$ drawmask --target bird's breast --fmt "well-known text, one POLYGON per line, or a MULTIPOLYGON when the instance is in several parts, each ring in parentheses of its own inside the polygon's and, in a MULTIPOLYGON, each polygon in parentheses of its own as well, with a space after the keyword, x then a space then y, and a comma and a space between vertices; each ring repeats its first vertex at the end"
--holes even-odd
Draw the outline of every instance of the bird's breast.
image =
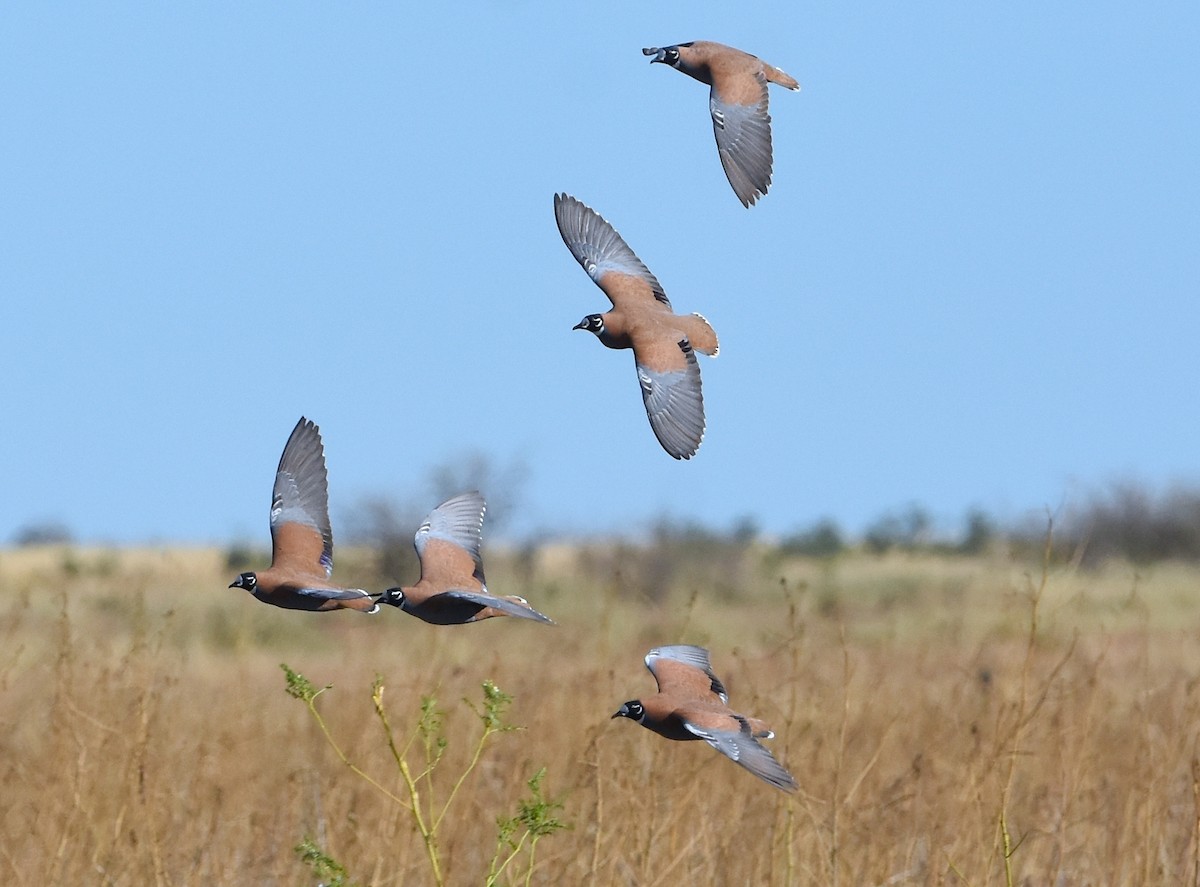
POLYGON ((618 312, 610 312, 604 316, 604 328, 596 335, 602 344, 611 349, 627 349, 633 347, 633 341, 631 337, 631 325, 625 316, 618 312))
POLYGON ((632 342, 628 335, 616 335, 606 330, 599 334, 598 337, 602 344, 608 348, 613 349, 627 349, 632 347, 632 342))
POLYGON ((677 69, 688 76, 700 82, 710 86, 714 83, 711 68, 706 64, 691 64, 681 61, 677 69))
POLYGON ((676 709, 675 705, 666 700, 652 698, 643 702, 646 714, 641 724, 664 738, 681 741, 687 741, 699 738, 686 729, 683 718, 676 709))

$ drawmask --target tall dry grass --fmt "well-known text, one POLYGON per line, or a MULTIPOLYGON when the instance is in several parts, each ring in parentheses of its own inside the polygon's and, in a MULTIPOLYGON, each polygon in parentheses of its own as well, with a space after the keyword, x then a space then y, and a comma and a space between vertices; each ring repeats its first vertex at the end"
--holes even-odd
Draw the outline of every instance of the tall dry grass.
MULTIPOLYGON (((514 698, 505 718, 525 729, 492 735, 439 827, 438 848, 446 884, 483 884, 497 851, 497 818, 514 816, 533 776, 545 767, 541 788, 570 827, 542 839, 528 883, 796 885, 1003 884, 1197 884, 1198 765, 1198 570, 1169 564, 1139 573, 1118 564, 1096 573, 994 560, 849 557, 826 563, 749 557, 715 589, 684 570, 662 594, 633 593, 620 561, 563 550, 511 561, 489 551, 489 578, 496 591, 521 593, 561 623, 554 629, 507 619, 451 629, 428 626, 399 612, 311 614, 275 610, 225 587, 233 575, 217 552, 102 552, 0 551, 0 877, 13 884, 210 885, 315 885, 318 875, 294 849, 305 840, 345 868, 348 883, 375 886, 433 884, 429 858, 371 696, 376 683, 389 721, 402 741, 412 734, 425 697, 436 696, 448 744, 430 788, 442 800, 475 751, 481 686, 488 679, 514 698), (777 729, 773 749, 803 786, 793 797, 758 781, 702 743, 670 743, 627 721, 608 718, 622 702, 654 689, 640 659, 650 646, 677 642, 704 643, 736 706, 764 718, 777 729), (352 768, 343 763, 306 705, 285 693, 284 662, 325 690, 313 704, 352 768)), ((519 858, 498 883, 527 883, 519 858)), ((338 574, 370 571, 345 555, 338 574)))

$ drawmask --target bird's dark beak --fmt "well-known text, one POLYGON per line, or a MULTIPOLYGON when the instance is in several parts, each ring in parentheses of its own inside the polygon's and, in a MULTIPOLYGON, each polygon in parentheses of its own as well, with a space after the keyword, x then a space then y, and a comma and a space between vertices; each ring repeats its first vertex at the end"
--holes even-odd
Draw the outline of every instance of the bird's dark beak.
POLYGON ((588 327, 588 321, 585 319, 572 327, 573 330, 586 330, 588 327))
POLYGON ((622 705, 620 709, 612 715, 611 715, 610 719, 614 719, 618 717, 628 717, 628 705, 622 705))
POLYGON ((240 577, 239 577, 227 587, 230 588, 244 588, 242 581, 240 577))
POLYGON ((643 48, 642 51, 645 56, 653 56, 650 63, 663 62, 665 61, 666 51, 663 49, 655 47, 643 48))

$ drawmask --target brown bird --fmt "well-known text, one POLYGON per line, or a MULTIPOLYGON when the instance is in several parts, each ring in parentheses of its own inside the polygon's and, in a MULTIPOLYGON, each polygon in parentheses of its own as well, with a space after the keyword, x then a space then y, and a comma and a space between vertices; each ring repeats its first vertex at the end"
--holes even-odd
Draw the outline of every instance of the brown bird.
POLYGON ((705 429, 700 370, 694 351, 716 357, 719 339, 706 319, 701 314, 675 315, 661 285, 615 230, 601 215, 566 193, 554 195, 555 219, 563 240, 581 266, 608 297, 614 308, 605 314, 590 314, 573 328, 592 331, 607 348, 633 350, 640 390, 652 429, 664 449, 676 459, 689 459, 699 448, 705 429))
POLYGON ((272 562, 270 568, 260 573, 242 572, 229 587, 246 589, 262 602, 288 609, 324 611, 346 608, 374 614, 379 609, 375 599, 364 590, 340 587, 330 583, 333 564, 333 543, 328 511, 327 473, 319 427, 302 416, 291 433, 280 460, 274 484, 270 516, 272 543, 272 562))
POLYGON ((736 713, 727 706, 728 697, 724 686, 712 672, 707 649, 692 645, 671 645, 652 649, 645 658, 646 665, 656 679, 659 693, 644 699, 627 701, 611 718, 626 717, 671 740, 704 740, 758 777, 786 791, 796 791, 797 782, 758 740, 772 738, 774 734, 763 721, 736 713))
POLYGON ((483 496, 473 491, 458 495, 442 503, 427 516, 416 532, 414 542, 421 567, 421 578, 415 586, 389 588, 379 602, 395 606, 429 623, 442 625, 475 622, 497 616, 513 616, 553 624, 552 620, 532 608, 524 598, 515 595, 502 597, 491 595, 486 586, 480 551, 482 527, 486 506, 483 496))
POLYGON ((771 118, 768 112, 768 81, 799 91, 799 83, 786 73, 743 51, 714 42, 697 41, 661 48, 643 48, 643 55, 652 56, 651 63, 664 63, 710 86, 710 108, 719 155, 728 179, 741 203, 747 208, 768 191, 771 182, 772 156, 771 118))

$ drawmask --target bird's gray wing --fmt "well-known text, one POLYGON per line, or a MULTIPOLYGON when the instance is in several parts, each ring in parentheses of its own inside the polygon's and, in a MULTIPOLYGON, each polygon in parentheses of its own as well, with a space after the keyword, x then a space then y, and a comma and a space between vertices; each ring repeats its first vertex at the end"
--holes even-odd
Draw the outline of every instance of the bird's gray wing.
POLYGON ((565 194, 556 194, 554 198, 555 215, 560 234, 571 253, 598 286, 604 274, 611 271, 636 277, 648 284, 656 300, 669 307, 669 301, 660 283, 626 243, 612 225, 598 213, 575 198, 565 194))
MULTIPOLYGON (((365 597, 374 598, 375 596, 362 589, 338 589, 315 587, 292 587, 290 590, 298 594, 321 601, 330 600, 349 600, 365 597)), ((380 605, 376 602, 370 610, 361 611, 370 614, 379 613, 380 605)))
POLYGON ((423 559, 426 542, 430 539, 440 539, 461 547, 470 553, 475 563, 475 577, 484 584, 484 577, 481 556, 482 529, 486 507, 485 498, 477 491, 469 491, 446 500, 427 515, 415 534, 414 545, 419 557, 423 559))
POLYGON ((528 606, 523 606, 513 601, 486 593, 480 593, 463 590, 452 590, 436 596, 462 600, 503 611, 509 615, 554 625, 553 620, 528 606))
POLYGON ((327 473, 319 427, 303 416, 292 431, 279 462, 273 489, 270 522, 273 540, 282 524, 291 523, 315 529, 320 535, 323 543, 319 560, 329 578, 333 564, 333 543, 328 511, 328 496, 327 473))
POLYGON ((767 192, 771 181, 772 167, 772 144, 766 80, 760 72, 757 76, 761 86, 761 100, 756 104, 741 104, 721 101, 714 91, 710 96, 710 108, 719 155, 726 175, 739 200, 748 207, 767 192))
POLYGON ((699 448, 705 429, 705 421, 699 364, 690 343, 685 337, 676 344, 683 357, 683 368, 663 371, 655 369, 642 359, 635 348, 636 371, 647 414, 654 433, 665 451, 676 459, 690 459, 699 448))
POLYGON ((315 587, 294 587, 289 590, 303 595, 322 599, 341 600, 347 600, 373 596, 361 589, 339 589, 315 587))
POLYGON ((684 720, 684 726, 690 732, 706 741, 715 748, 758 777, 785 791, 795 791, 798 787, 794 778, 774 757, 768 749, 753 738, 749 724, 742 718, 737 718, 741 723, 741 731, 731 731, 707 729, 684 720))

